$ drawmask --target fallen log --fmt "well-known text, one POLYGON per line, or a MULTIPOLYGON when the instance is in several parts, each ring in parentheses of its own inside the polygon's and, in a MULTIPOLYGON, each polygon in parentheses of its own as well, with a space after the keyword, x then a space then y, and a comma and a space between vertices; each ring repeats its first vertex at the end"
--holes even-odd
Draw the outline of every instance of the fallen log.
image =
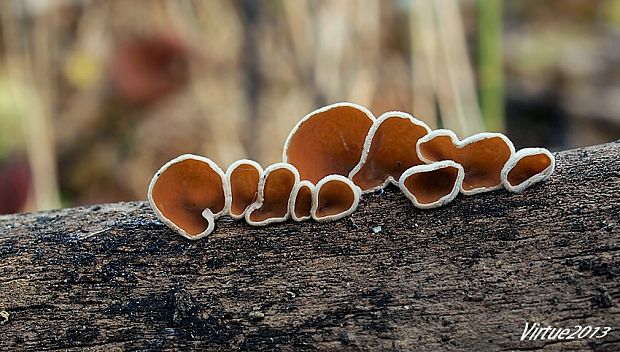
POLYGON ((415 349, 499 350, 503 349, 620 350, 620 141, 614 143, 557 153, 557 172, 547 181, 517 195, 502 191, 466 197, 460 195, 453 203, 435 210, 417 210, 396 188, 365 196, 353 216, 331 223, 285 223, 257 229, 227 218, 219 219, 216 231, 205 240, 188 241, 161 224, 145 202, 118 203, 28 214, 0 216, 0 350, 41 350, 64 349, 117 350, 240 349, 263 350, 283 349, 356 350, 415 349), (603 338, 520 340, 527 322, 574 330, 576 325, 612 328, 603 338))

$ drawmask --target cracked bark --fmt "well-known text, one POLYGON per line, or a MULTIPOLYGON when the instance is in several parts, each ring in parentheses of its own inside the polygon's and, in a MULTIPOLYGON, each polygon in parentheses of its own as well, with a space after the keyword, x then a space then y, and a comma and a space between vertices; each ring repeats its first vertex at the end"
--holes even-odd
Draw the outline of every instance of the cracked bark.
POLYGON ((503 349, 620 350, 620 284, 620 141, 604 145, 557 153, 557 172, 546 182, 517 195, 501 191, 459 198, 444 208, 427 211, 416 210, 403 195, 393 189, 363 197, 360 207, 351 217, 332 223, 285 223, 258 229, 229 219, 221 219, 215 232, 207 239, 191 243, 160 224, 145 202, 121 203, 0 217, 0 350, 79 349, 186 349, 190 348, 271 350, 276 349, 364 350, 407 349, 499 350, 503 349), (606 338, 556 341, 519 341, 526 321, 570 329, 577 325, 612 326, 606 338))

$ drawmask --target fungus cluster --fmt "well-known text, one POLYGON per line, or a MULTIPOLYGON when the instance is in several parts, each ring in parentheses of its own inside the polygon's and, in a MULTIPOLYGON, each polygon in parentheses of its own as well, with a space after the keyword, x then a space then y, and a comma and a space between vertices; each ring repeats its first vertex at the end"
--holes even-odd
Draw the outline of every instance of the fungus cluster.
POLYGON ((252 226, 263 226, 292 219, 296 221, 331 221, 345 217, 355 211, 363 194, 386 187, 390 183, 398 186, 416 208, 427 209, 440 207, 454 200, 459 194, 470 195, 504 188, 512 192, 519 192, 547 178, 554 170, 555 160, 552 154, 544 148, 527 148, 517 151, 507 137, 499 133, 480 133, 461 140, 450 130, 441 129, 433 131, 423 122, 404 112, 387 112, 377 119, 366 108, 350 103, 337 103, 317 110, 303 117, 291 131, 284 145, 282 161, 264 169, 255 161, 243 159, 232 164, 225 173, 212 161, 204 157, 186 154, 173 159, 157 171, 148 188, 148 199, 157 216, 167 225, 188 239, 198 239, 212 233, 217 217, 228 215, 235 219, 243 219, 252 226))

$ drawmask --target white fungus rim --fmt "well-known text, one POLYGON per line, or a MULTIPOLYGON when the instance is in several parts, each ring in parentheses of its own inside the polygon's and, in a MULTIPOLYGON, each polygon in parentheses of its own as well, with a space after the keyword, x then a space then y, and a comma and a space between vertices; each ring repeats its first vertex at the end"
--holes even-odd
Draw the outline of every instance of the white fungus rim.
POLYGON ((228 204, 230 204, 228 213, 233 219, 238 220, 244 218, 246 212, 249 207, 249 204, 241 214, 232 214, 232 188, 231 177, 234 170, 241 165, 249 165, 253 167, 258 171, 259 175, 259 181, 263 172, 263 168, 258 162, 248 159, 240 159, 231 164, 227 170, 225 175, 227 184, 230 191, 229 194, 230 200, 229 198, 228 204))
POLYGON ((335 175, 329 175, 320 180, 317 184, 312 195, 312 203, 311 214, 313 219, 319 222, 335 221, 349 215, 355 211, 358 207, 361 194, 361 189, 345 176, 333 174, 335 175), (316 215, 316 211, 318 210, 319 198, 321 188, 327 183, 334 181, 339 181, 344 183, 350 187, 354 198, 350 208, 340 213, 332 215, 320 217, 316 215))
POLYGON ((554 155, 550 151, 545 148, 523 148, 515 153, 508 161, 501 172, 501 178, 503 186, 510 192, 519 193, 533 185, 546 179, 553 173, 556 163, 554 155), (512 185, 508 180, 508 175, 512 169, 516 166, 519 161, 525 157, 539 154, 543 154, 550 158, 550 165, 542 171, 532 176, 518 185, 512 185))
POLYGON ((430 209, 440 207, 454 200, 459 193, 464 179, 464 170, 461 165, 451 160, 443 160, 430 164, 413 166, 405 171, 400 177, 398 185, 401 190, 409 200, 411 200, 415 207, 421 209, 430 209), (405 185, 407 178, 414 174, 433 171, 444 168, 448 168, 449 167, 456 168, 458 171, 457 178, 450 193, 431 203, 423 203, 419 202, 416 196, 412 193, 409 190, 405 185))
POLYGON ((214 162, 208 158, 202 156, 191 154, 183 154, 169 161, 158 170, 150 181, 147 193, 147 197, 150 205, 159 220, 182 236, 190 240, 197 240, 203 238, 212 233, 215 228, 215 220, 222 215, 227 213, 230 205, 228 201, 230 198, 230 189, 226 182, 225 175, 221 168, 214 162), (202 216, 208 221, 208 226, 206 230, 196 235, 191 235, 178 226, 164 215, 158 208, 153 198, 152 193, 154 187, 160 175, 171 166, 186 160, 194 160, 206 163, 214 171, 219 175, 221 180, 224 194, 224 206, 222 210, 215 214, 208 208, 203 211, 202 216))
POLYGON ((295 207, 297 202, 297 198, 298 194, 302 187, 306 187, 310 189, 312 195, 314 193, 315 187, 310 181, 306 180, 302 180, 295 186, 292 192, 291 197, 290 207, 289 211, 293 220, 299 222, 308 220, 312 218, 312 212, 306 216, 298 217, 295 212, 295 207))
MULTIPOLYGON (((427 124, 420 120, 405 112, 397 111, 390 111, 383 114, 377 119, 373 123, 365 139, 361 157, 358 163, 349 174, 348 178, 352 180, 355 175, 363 168, 367 160, 374 137, 380 126, 387 120, 391 118, 397 118, 406 119, 415 125, 424 128, 427 134, 431 132, 431 130, 427 124)), ((384 188, 391 183, 398 186, 398 181, 390 174, 382 184, 361 192, 364 194, 371 193, 377 190, 384 188)), ((417 153, 416 146, 414 146, 412 152, 417 153)))
POLYGON ((341 107, 351 107, 361 111, 367 116, 369 120, 373 123, 376 119, 372 113, 366 108, 360 105, 354 103, 348 102, 341 102, 337 103, 331 104, 315 110, 309 113, 299 120, 290 132, 285 141, 283 148, 282 157, 282 161, 287 164, 288 158, 287 154, 289 146, 293 138, 297 131, 304 123, 310 119, 315 115, 325 112, 334 108, 341 107))
MULTIPOLYGON (((470 144, 483 140, 493 138, 500 138, 508 145, 510 152, 509 160, 515 155, 515 148, 511 140, 503 134, 495 132, 486 132, 478 133, 461 140, 457 136, 453 131, 445 129, 439 129, 434 131, 419 139, 416 145, 416 151, 420 160, 428 164, 434 163, 423 156, 420 150, 420 145, 440 136, 447 136, 451 138, 452 143, 456 148, 461 149, 470 144)), ((465 195, 472 195, 495 190, 500 189, 503 187, 501 180, 501 172, 500 174, 500 181, 497 185, 490 187, 479 187, 469 190, 465 190, 461 185, 461 193, 465 195)), ((505 167, 505 164, 501 167, 505 167)))
POLYGON ((254 226, 265 226, 272 223, 283 222, 289 218, 291 205, 292 191, 300 181, 299 171, 293 165, 286 163, 277 163, 271 165, 264 170, 261 176, 258 187, 258 192, 256 201, 246 208, 245 219, 248 224, 254 226), (269 218, 259 222, 250 220, 250 217, 253 211, 260 208, 264 202, 264 189, 267 178, 272 172, 280 169, 285 169, 291 172, 294 176, 294 183, 293 188, 289 194, 286 208, 287 210, 286 214, 282 217, 269 218))

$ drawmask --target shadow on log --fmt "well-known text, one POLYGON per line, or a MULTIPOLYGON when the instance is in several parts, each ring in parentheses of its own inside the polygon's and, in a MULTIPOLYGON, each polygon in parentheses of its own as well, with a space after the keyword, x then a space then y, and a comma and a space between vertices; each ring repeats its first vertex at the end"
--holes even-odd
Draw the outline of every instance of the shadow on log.
POLYGON ((518 195, 500 191, 468 197, 460 196, 452 204, 436 210, 417 210, 396 188, 364 197, 358 210, 351 217, 332 223, 285 223, 258 229, 226 218, 219 221, 217 229, 209 238, 192 243, 163 226, 144 202, 122 203, 0 217, 0 350, 41 349, 145 350, 205 348, 212 349, 290 350, 309 349, 331 350, 442 349, 472 350, 533 349, 541 347, 562 350, 620 350, 620 142, 557 153, 557 172, 547 181, 518 195), (526 322, 574 329, 575 325, 608 326, 613 329, 602 339, 519 341, 526 322))

